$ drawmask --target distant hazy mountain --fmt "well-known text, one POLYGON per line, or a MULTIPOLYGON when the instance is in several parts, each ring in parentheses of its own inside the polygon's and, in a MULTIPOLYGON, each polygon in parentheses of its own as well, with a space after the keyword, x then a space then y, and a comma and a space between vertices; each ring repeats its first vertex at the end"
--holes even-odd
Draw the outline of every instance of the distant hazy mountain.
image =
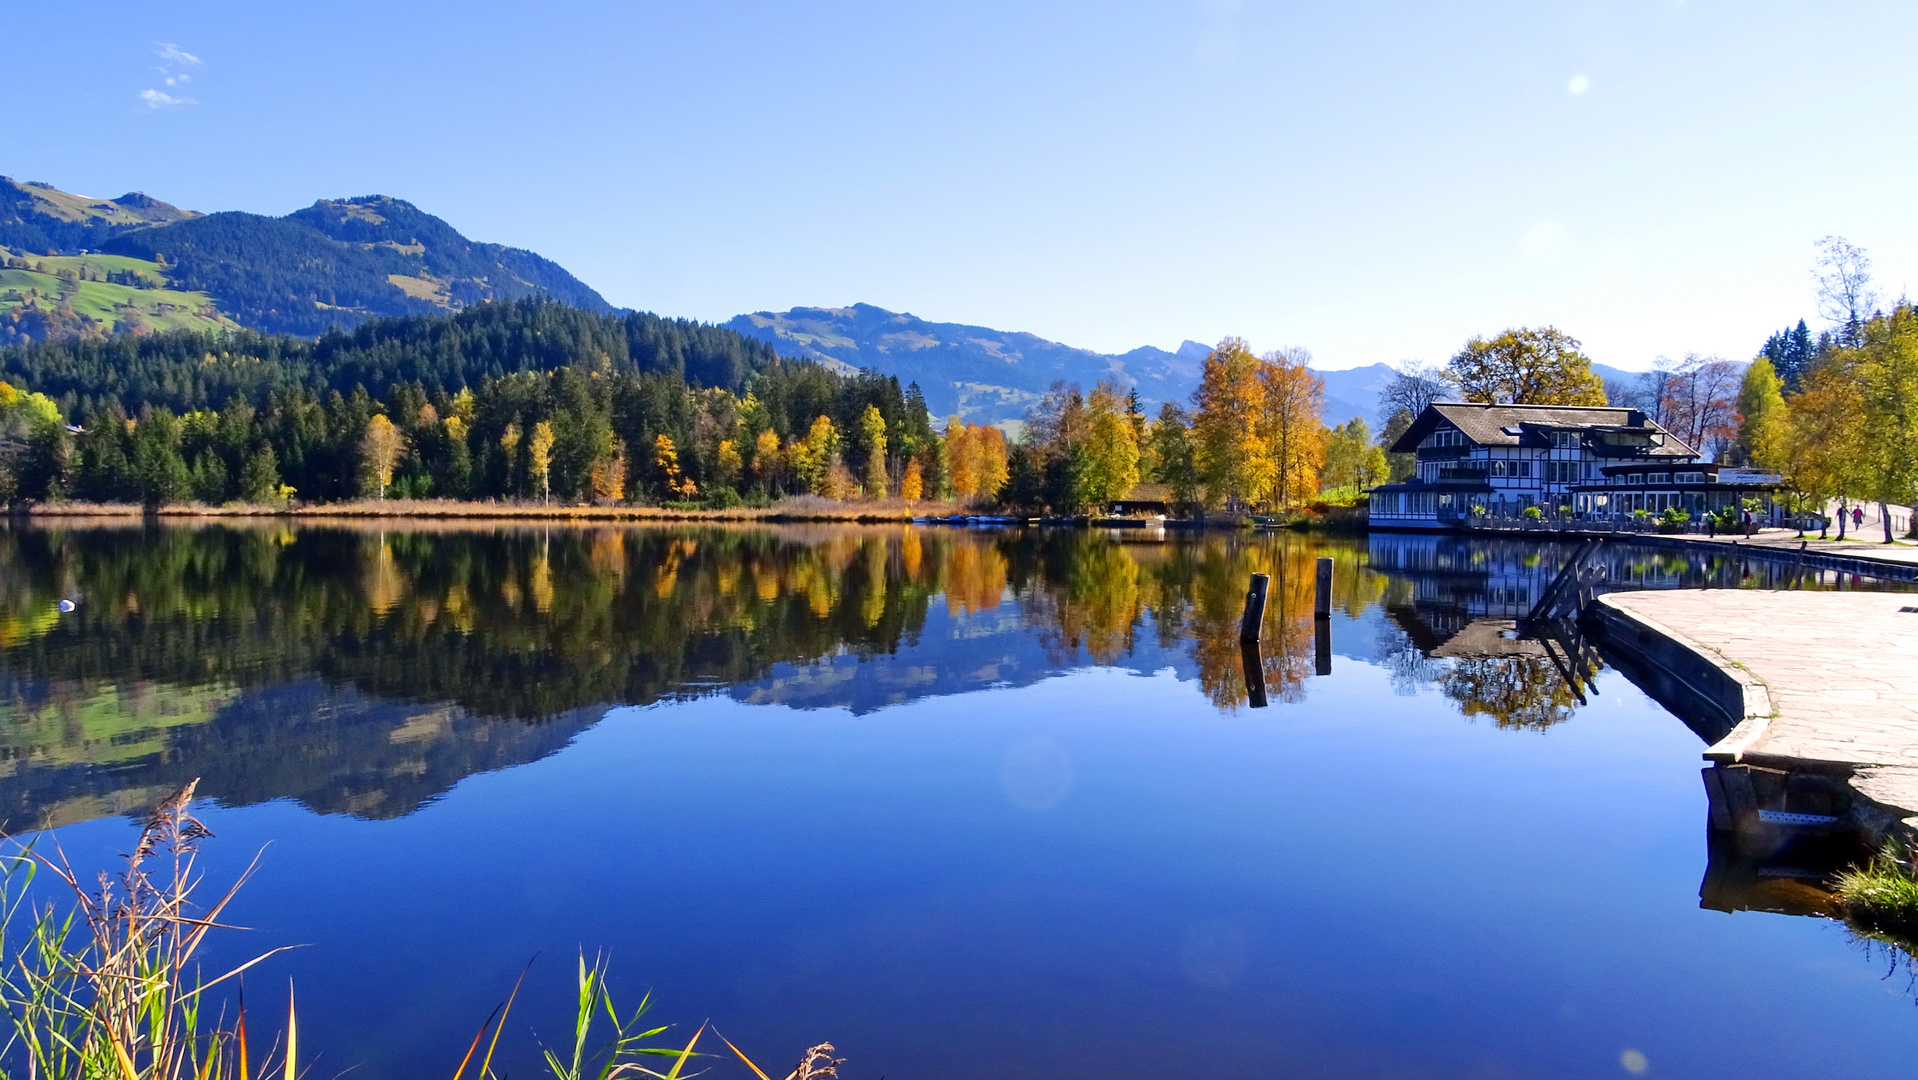
POLYGON ((40 183, 19 183, 0 177, 0 245, 33 256, 76 256, 83 250, 140 260, 142 265, 127 267, 180 292, 206 294, 219 314, 258 330, 312 336, 334 327, 348 328, 375 316, 441 313, 482 301, 543 295, 602 314, 613 310, 600 295, 558 265, 530 251, 468 240, 445 222, 401 200, 378 195, 337 201, 325 200, 280 218, 231 211, 207 215, 180 209, 135 192, 109 201, 72 195, 40 183))
POLYGON ((1164 400, 1185 400, 1196 386, 1209 347, 1189 340, 1172 352, 1148 346, 1115 355, 1068 346, 1030 334, 955 323, 938 323, 864 304, 843 308, 805 308, 740 315, 724 326, 772 344, 781 354, 812 358, 847 369, 870 368, 920 386, 935 416, 958 414, 969 421, 990 423, 1018 419, 1057 380, 1074 381, 1086 388, 1107 377, 1136 389, 1151 412, 1164 400))

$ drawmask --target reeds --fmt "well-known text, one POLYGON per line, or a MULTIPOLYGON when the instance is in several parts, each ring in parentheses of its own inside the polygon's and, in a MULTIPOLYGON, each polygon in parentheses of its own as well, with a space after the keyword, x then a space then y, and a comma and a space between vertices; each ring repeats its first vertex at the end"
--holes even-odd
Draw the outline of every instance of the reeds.
MULTIPOLYGON (((28 844, 0 854, 0 1000, 12 1029, 0 1051, 0 1080, 300 1080, 297 1014, 289 985, 285 1027, 260 1054, 250 1045, 244 993, 235 993, 233 1013, 209 1014, 210 992, 281 950, 271 949, 211 979, 203 979, 194 957, 257 864, 257 858, 212 903, 199 907, 192 896, 204 878, 195 870, 197 844, 213 834, 189 810, 197 779, 162 802, 148 818, 119 875, 101 874, 91 889, 57 849, 51 856, 28 844), (34 881, 46 872, 74 899, 70 908, 35 900, 34 881)), ((669 1027, 641 1025, 653 1002, 649 992, 629 1014, 620 1012, 607 985, 607 960, 579 955, 573 1032, 570 1045, 541 1048, 546 1069, 557 1080, 681 1079, 709 1025, 703 1024, 682 1047, 653 1044, 669 1027), (665 1072, 646 1068, 647 1060, 658 1060, 665 1072)), ((492 1065, 521 986, 485 1019, 451 1075, 454 1080, 500 1080, 492 1065)), ((810 1048, 786 1080, 821 1080, 838 1077, 830 1043, 810 1048)), ((727 1047, 762 1080, 768 1076, 727 1040, 727 1047)))
POLYGON ((193 958, 254 867, 202 909, 190 901, 199 879, 195 865, 197 843, 212 834, 188 810, 197 780, 162 802, 149 818, 120 875, 99 874, 97 889, 90 889, 62 855, 49 856, 30 846, 0 856, 0 1003, 6 1006, 13 1032, 0 1054, 0 1073, 52 1078, 109 1077, 118 1080, 246 1080, 280 1071, 289 1080, 297 1075, 290 996, 284 1053, 277 1046, 259 1061, 250 1061, 243 1005, 229 1017, 206 1015, 207 992, 279 950, 268 951, 212 979, 203 979, 193 958), (37 906, 29 896, 34 879, 42 872, 51 874, 76 900, 65 913, 52 903, 37 906))

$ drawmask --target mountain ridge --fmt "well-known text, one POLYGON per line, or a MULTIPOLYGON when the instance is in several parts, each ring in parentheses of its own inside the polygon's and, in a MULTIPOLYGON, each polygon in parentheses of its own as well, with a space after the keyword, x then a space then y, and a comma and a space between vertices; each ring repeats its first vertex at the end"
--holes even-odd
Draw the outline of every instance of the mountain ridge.
MULTIPOLYGON (((0 245, 30 255, 69 256, 97 252, 146 261, 176 290, 206 295, 222 314, 257 330, 313 336, 331 329, 349 329, 373 317, 453 312, 480 302, 542 295, 600 314, 618 313, 601 295, 554 262, 528 250, 469 240, 446 222, 401 199, 382 195, 322 200, 278 218, 235 210, 206 214, 181 208, 136 191, 111 201, 75 195, 42 183, 0 178, 0 245)), ((44 317, 31 324, 49 326, 43 333, 87 332, 95 323, 44 317)))
POLYGON ((1019 420, 1055 381, 1077 382, 1086 388, 1107 377, 1136 390, 1149 410, 1165 400, 1184 401, 1196 385, 1209 347, 1187 340, 1174 352, 1146 345, 1122 354, 1105 354, 1056 342, 1027 332, 999 330, 979 325, 932 321, 860 302, 843 308, 805 307, 742 314, 720 325, 763 341, 786 353, 840 368, 869 368, 919 385, 935 415, 957 415, 970 422, 999 423, 1019 420))

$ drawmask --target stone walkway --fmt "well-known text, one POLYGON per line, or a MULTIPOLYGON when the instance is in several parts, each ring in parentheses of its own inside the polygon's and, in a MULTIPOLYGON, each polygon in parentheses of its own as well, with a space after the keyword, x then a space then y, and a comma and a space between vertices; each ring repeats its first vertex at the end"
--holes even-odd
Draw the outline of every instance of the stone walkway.
POLYGON ((1811 766, 1853 773, 1853 786, 1877 801, 1909 815, 1918 814, 1918 611, 1918 594, 1723 590, 1677 590, 1612 594, 1599 599, 1651 631, 1699 654, 1746 688, 1746 720, 1705 754, 1711 760, 1765 764, 1771 767, 1811 766))

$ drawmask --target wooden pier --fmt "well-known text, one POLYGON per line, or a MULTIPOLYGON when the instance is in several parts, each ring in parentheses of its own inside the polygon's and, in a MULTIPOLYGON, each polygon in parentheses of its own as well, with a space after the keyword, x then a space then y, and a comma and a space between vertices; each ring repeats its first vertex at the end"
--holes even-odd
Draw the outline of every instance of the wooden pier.
POLYGON ((1918 597, 1911 594, 1718 589, 1632 592, 1598 597, 1585 617, 1619 665, 1708 740, 1706 785, 1713 798, 1714 825, 1732 831, 1748 818, 1775 825, 1853 827, 1874 843, 1895 832, 1918 836, 1918 597), (1795 784, 1799 803, 1790 805, 1795 784))

